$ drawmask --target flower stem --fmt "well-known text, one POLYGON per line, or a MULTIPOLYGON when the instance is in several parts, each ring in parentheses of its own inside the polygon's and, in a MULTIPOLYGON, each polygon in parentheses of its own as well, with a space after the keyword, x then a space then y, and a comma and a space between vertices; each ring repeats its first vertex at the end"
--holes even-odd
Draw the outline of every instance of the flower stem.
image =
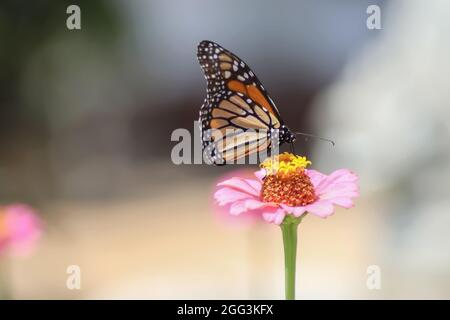
POLYGON ((295 218, 291 216, 287 216, 282 224, 280 225, 281 227, 283 238, 284 251, 285 263, 285 296, 286 300, 295 300, 296 267, 297 240, 297 230, 298 226, 301 221, 301 218, 295 218))

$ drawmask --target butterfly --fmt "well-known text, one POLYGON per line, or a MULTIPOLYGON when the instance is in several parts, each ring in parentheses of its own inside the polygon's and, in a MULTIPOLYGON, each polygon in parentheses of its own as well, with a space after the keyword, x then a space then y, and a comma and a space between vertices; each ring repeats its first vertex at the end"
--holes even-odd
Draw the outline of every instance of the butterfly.
POLYGON ((296 137, 284 123, 275 104, 259 80, 247 64, 234 54, 216 43, 205 40, 198 44, 197 57, 207 82, 207 96, 200 110, 199 119, 204 159, 210 164, 221 165, 233 163, 242 158, 263 151, 269 152, 283 143, 294 143, 296 137))

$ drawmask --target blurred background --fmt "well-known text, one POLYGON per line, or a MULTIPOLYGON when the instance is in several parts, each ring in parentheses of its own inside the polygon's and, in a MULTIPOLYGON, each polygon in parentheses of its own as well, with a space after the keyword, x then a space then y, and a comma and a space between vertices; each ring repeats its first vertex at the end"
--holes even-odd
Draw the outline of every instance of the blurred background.
POLYGON ((450 148, 450 88, 450 3, 443 0, 423 1, 330 0, 274 1, 141 0, 91 1, 1 1, 0 6, 0 205, 18 202, 30 204, 41 214, 44 231, 34 251, 25 257, 1 256, 3 285, 8 287, 11 299, 167 299, 232 299, 283 299, 284 273, 281 232, 275 225, 224 221, 213 214, 212 195, 216 181, 236 170, 256 170, 240 166, 174 165, 171 160, 171 132, 179 127, 192 131, 206 92, 204 79, 196 59, 196 45, 203 39, 214 40, 246 60, 269 91, 290 128, 335 139, 336 147, 320 141, 298 141, 296 151, 311 158, 314 168, 327 173, 344 166, 360 174, 361 194, 353 210, 340 209, 326 221, 309 215, 299 228, 298 298, 350 299, 450 298, 450 148), (73 3, 81 8, 81 30, 68 30, 66 8, 73 3), (368 5, 381 7, 381 30, 369 30, 366 25, 368 5), (81 290, 69 290, 66 285, 69 265, 81 267, 81 290), (381 289, 367 289, 367 268, 375 264, 381 269, 381 289))

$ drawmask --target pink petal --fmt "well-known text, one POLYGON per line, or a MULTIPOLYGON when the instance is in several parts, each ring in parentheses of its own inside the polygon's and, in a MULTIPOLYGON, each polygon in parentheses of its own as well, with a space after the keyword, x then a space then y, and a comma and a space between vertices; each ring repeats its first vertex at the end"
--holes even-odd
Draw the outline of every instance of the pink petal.
POLYGON ((264 220, 267 222, 272 223, 274 221, 275 217, 275 213, 268 212, 264 212, 262 215, 264 220))
POLYGON ((245 179, 245 180, 252 188, 258 192, 258 197, 261 191, 262 185, 260 181, 251 179, 245 179))
POLYGON ((278 206, 274 204, 268 203, 263 202, 256 199, 243 199, 245 200, 241 200, 233 202, 230 207, 230 214, 233 215, 240 215, 240 214, 248 211, 261 210, 267 210, 269 211, 275 209, 273 208, 278 208, 278 206))
POLYGON ((257 177, 260 182, 262 182, 263 179, 266 175, 266 171, 265 169, 261 169, 253 174, 257 177))
MULTIPOLYGON (((322 180, 316 188, 316 192, 320 199, 318 203, 324 203, 324 201, 328 203, 337 205, 345 208, 349 208, 353 206, 353 198, 359 197, 358 176, 347 169, 341 169, 335 171, 326 178, 322 180)), ((324 214, 326 215, 326 210, 317 215, 324 214)), ((327 210, 330 211, 329 207, 327 210)))
POLYGON ((358 176, 354 173, 351 171, 347 169, 338 169, 331 173, 328 177, 329 180, 332 180, 336 182, 354 182, 358 180, 358 176))
POLYGON ((286 215, 287 214, 283 211, 285 210, 278 210, 276 214, 274 222, 275 224, 280 225, 283 221, 286 215))
POLYGON ((326 200, 319 200, 315 202, 306 206, 305 209, 310 213, 316 215, 320 217, 325 218, 333 214, 334 212, 334 208, 331 202, 326 200))
POLYGON ((341 190, 337 189, 329 192, 326 192, 320 195, 319 196, 320 199, 329 200, 331 200, 335 198, 344 198, 342 197, 350 198, 354 198, 359 197, 359 192, 358 190, 354 191, 350 190, 344 190, 346 189, 341 190))
POLYGON ((326 179, 322 179, 319 184, 315 187, 316 191, 319 195, 329 191, 333 188, 340 186, 341 187, 344 185, 353 185, 358 186, 358 176, 347 169, 340 169, 331 173, 326 179))
POLYGON ((262 215, 265 221, 279 225, 282 223, 286 215, 286 214, 283 209, 279 209, 273 212, 264 212, 262 215))
POLYGON ((244 201, 235 201, 237 202, 233 202, 230 207, 230 214, 233 215, 239 215, 242 213, 247 211, 244 201))
POLYGON ((248 199, 253 197, 255 196, 250 195, 247 193, 241 192, 231 188, 227 187, 218 190, 214 193, 214 197, 220 206, 222 206, 233 202, 239 200, 248 199))
POLYGON ((306 173, 309 177, 311 181, 311 182, 315 188, 325 179, 328 177, 324 174, 318 171, 310 169, 306 169, 305 171, 306 173))
POLYGON ((287 205, 281 204, 280 206, 288 213, 289 213, 295 216, 295 217, 299 217, 304 213, 306 212, 306 208, 304 206, 292 207, 287 205))
POLYGON ((253 199, 246 199, 248 200, 244 200, 244 204, 247 210, 253 210, 265 208, 278 207, 276 204, 269 203, 263 202, 259 200, 253 199))
POLYGON ((346 197, 342 198, 334 198, 329 200, 334 204, 348 209, 354 206, 353 200, 349 198, 345 198, 346 197))
POLYGON ((259 196, 260 190, 255 189, 252 185, 248 183, 248 181, 250 179, 246 179, 235 177, 232 178, 224 181, 217 184, 217 186, 223 186, 232 188, 255 196, 259 196))

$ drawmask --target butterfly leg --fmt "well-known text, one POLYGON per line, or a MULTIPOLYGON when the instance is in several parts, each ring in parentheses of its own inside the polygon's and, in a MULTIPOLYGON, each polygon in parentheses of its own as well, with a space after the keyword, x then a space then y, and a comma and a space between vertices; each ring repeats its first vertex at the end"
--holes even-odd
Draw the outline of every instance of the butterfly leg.
POLYGON ((295 154, 295 146, 293 142, 290 144, 291 148, 290 146, 291 150, 291 153, 294 154, 295 154))

